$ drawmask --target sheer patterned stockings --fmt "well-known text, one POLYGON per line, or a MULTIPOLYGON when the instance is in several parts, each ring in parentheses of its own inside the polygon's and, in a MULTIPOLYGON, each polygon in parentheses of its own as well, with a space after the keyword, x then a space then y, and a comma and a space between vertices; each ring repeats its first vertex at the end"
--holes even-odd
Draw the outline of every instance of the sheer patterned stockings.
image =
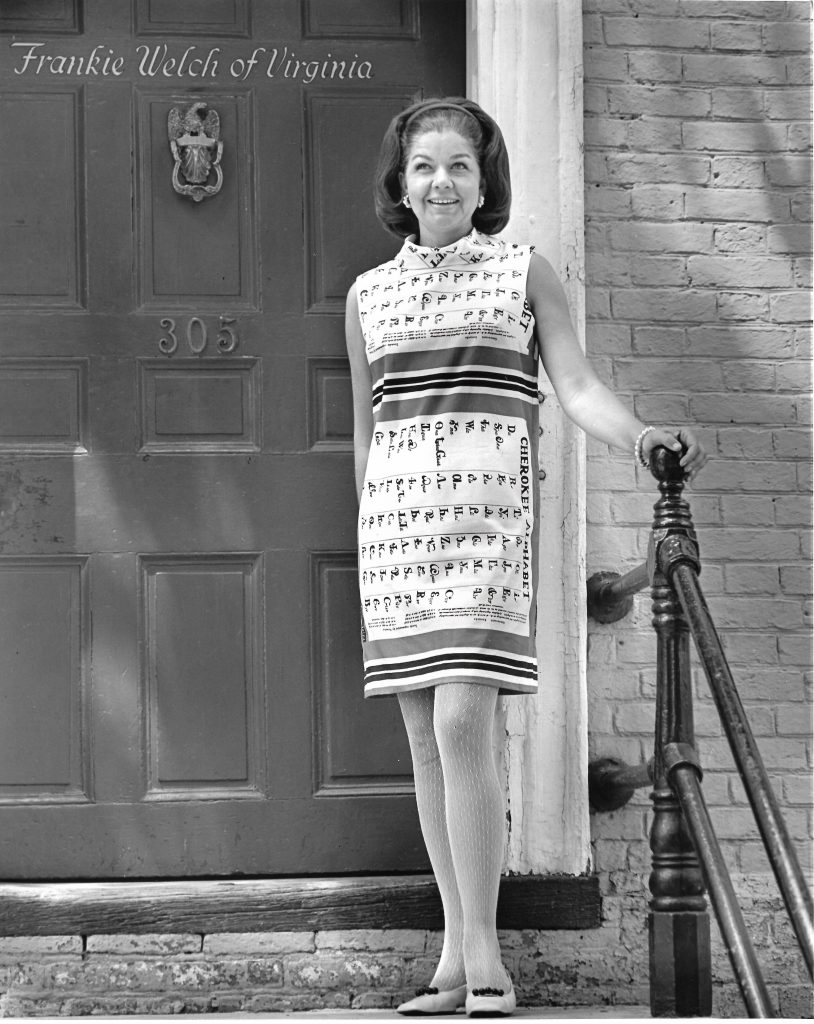
POLYGON ((411 747, 419 815, 423 835, 441 896, 445 918, 444 942, 440 961, 431 984, 443 992, 467 983, 469 989, 485 987, 508 989, 510 983, 502 961, 496 932, 495 915, 503 858, 505 820, 503 795, 494 758, 493 737, 497 690, 481 684, 450 683, 398 695, 411 747))

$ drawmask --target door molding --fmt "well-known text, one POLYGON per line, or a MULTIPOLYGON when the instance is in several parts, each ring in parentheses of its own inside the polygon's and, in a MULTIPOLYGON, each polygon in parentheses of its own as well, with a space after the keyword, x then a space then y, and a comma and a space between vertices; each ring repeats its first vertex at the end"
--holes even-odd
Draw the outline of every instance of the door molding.
MULTIPOLYGON (((524 873, 561 872, 578 875, 590 867, 590 837, 587 783, 587 715, 585 577, 585 436, 563 415, 547 380, 543 380, 541 457, 539 598, 538 625, 539 695, 503 701, 504 763, 510 820, 506 870, 524 873)), ((563 280, 579 339, 584 348, 584 240, 582 137, 582 8, 578 0, 467 0, 467 93, 497 119, 506 139, 512 164, 513 208, 507 235, 514 241, 533 244, 550 261, 563 280)))

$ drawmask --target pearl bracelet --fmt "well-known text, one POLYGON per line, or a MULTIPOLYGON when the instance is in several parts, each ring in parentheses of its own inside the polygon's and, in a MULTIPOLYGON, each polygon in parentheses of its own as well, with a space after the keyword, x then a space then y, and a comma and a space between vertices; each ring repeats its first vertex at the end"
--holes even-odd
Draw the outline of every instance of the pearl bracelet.
POLYGON ((654 426, 646 426, 638 436, 635 442, 634 449, 634 455, 639 464, 645 469, 649 469, 649 460, 644 458, 642 449, 645 436, 656 429, 654 426))

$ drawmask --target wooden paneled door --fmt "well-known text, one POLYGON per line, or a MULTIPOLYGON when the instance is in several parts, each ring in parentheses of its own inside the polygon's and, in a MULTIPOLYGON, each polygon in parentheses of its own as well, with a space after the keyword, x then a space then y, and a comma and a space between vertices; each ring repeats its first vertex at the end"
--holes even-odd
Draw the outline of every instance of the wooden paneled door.
POLYGON ((463 0, 4 0, 0 9, 0 452, 0 876, 8 879, 161 877, 406 871, 427 869, 414 808, 409 753, 395 700, 362 701, 350 389, 343 334, 344 293, 357 273, 397 251, 372 213, 371 180, 378 143, 389 117, 414 97, 464 91, 463 0))

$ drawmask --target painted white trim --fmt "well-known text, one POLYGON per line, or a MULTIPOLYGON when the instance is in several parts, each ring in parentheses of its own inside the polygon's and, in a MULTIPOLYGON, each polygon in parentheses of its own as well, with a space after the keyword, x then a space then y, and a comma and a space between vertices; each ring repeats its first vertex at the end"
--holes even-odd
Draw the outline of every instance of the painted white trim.
MULTIPOLYGON (((541 665, 539 695, 504 700, 502 722, 507 738, 503 758, 511 821, 505 870, 523 873, 584 873, 591 861, 587 789, 587 719, 585 573, 585 438, 562 413, 546 380, 542 410, 541 467, 546 473, 540 489, 540 593, 538 617, 538 655, 541 665)), ((467 93, 499 122, 510 152, 513 194, 512 220, 505 233, 514 241, 531 243, 552 263, 564 282, 577 332, 584 346, 584 276, 582 126, 582 13, 580 0, 467 0, 467 93)))

